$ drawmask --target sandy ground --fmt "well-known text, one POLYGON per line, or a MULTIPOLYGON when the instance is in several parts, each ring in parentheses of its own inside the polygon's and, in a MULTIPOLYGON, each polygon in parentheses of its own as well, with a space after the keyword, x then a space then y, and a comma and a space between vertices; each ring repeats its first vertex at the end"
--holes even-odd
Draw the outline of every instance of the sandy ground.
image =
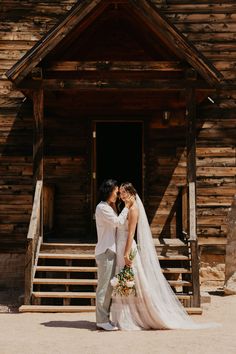
POLYGON ((131 354, 136 353, 149 354, 153 353, 164 354, 216 354, 220 353, 229 354, 236 354, 236 296, 220 297, 222 296, 212 296, 211 304, 204 305, 204 312, 202 316, 193 316, 197 322, 217 322, 222 325, 220 328, 203 330, 180 330, 117 332, 105 332, 97 330, 95 324, 95 317, 93 313, 71 314, 62 314, 0 313, 0 354, 81 354, 131 354))

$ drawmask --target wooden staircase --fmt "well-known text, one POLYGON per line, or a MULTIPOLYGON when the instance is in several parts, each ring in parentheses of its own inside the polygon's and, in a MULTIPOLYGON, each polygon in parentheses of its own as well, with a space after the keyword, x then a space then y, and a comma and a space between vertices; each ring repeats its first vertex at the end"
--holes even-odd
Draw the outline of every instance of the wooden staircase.
MULTIPOLYGON (((20 307, 20 312, 88 312, 95 311, 95 300, 97 280, 97 270, 94 253, 95 244, 76 244, 54 243, 42 243, 37 257, 32 282, 32 287, 30 303, 20 307)), ((161 245, 159 242, 155 245, 163 272, 174 291, 189 313, 194 314, 201 314, 201 308, 194 306, 194 295, 192 257, 192 248, 189 242, 185 243, 178 239, 163 239, 161 245)))

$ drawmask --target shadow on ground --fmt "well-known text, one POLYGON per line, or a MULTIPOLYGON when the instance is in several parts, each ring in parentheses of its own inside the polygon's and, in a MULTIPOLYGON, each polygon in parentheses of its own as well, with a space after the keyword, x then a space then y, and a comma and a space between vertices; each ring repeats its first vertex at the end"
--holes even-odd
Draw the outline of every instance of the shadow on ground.
POLYGON ((44 322, 40 324, 47 327, 49 327, 74 328, 83 329, 87 329, 91 331, 97 331, 97 328, 95 323, 94 322, 86 321, 51 321, 47 322, 44 322))

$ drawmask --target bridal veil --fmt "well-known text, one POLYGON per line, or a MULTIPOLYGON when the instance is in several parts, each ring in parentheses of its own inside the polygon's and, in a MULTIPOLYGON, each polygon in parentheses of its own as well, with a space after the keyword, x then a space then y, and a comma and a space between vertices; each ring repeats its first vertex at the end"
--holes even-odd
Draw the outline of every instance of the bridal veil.
POLYGON ((149 299, 152 302, 151 306, 153 310, 167 329, 198 329, 215 327, 219 324, 211 323, 202 324, 195 323, 191 317, 187 313, 168 283, 162 272, 154 244, 150 228, 142 201, 137 194, 136 199, 139 211, 139 216, 137 228, 137 237, 139 254, 147 285, 148 285, 149 299))

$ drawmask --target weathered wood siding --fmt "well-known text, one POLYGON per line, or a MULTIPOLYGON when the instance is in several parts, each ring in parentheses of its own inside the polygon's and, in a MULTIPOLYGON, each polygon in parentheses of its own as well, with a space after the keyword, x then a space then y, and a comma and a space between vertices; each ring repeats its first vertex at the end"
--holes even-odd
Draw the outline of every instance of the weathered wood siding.
POLYGON ((45 119, 44 132, 45 139, 44 146, 44 183, 54 186, 55 191, 54 210, 54 237, 83 238, 89 237, 90 227, 89 227, 91 215, 90 206, 91 202, 90 197, 90 182, 90 146, 91 142, 89 122, 79 116, 77 111, 70 112, 69 117, 67 114, 60 116, 46 115, 45 119))
POLYGON ((154 118, 150 119, 147 128, 146 147, 146 202, 149 219, 154 237, 180 237, 182 229, 181 217, 182 207, 182 187, 186 185, 186 136, 185 111, 177 111, 171 113, 169 122, 165 122, 161 114, 154 118))
POLYGON ((15 1, 2 0, 0 3, 0 246, 0 250, 8 251, 21 252, 24 248, 32 206, 32 194, 33 190, 32 169, 32 153, 33 133, 32 108, 26 103, 22 104, 24 98, 23 94, 13 88, 12 83, 7 80, 4 73, 32 47, 70 8, 75 1, 49 1, 43 2, 35 0, 29 1, 15 1))
MULTIPOLYGON (((67 12, 75 0, 53 1, 36 1, 2 0, 0 6, 0 139, 1 143, 0 190, 0 243, 2 248, 16 251, 23 248, 31 211, 32 193, 32 119, 27 106, 20 109, 24 96, 14 89, 3 73, 8 69, 67 12)), ((212 245, 225 244, 226 232, 226 216, 235 191, 236 159, 235 139, 236 135, 236 112, 235 105, 236 91, 220 91, 212 97, 216 103, 207 101, 198 108, 197 172, 198 234, 200 242, 212 245)), ((170 20, 222 72, 226 79, 235 83, 236 77, 236 49, 235 45, 236 31, 236 1, 208 0, 195 1, 185 0, 159 0, 154 2, 170 20)), ((175 215, 179 208, 173 209, 173 204, 178 193, 178 185, 185 182, 184 133, 183 127, 163 126, 159 125, 154 119, 149 122, 150 131, 146 163, 150 172, 150 186, 146 197, 149 202, 149 214, 154 234, 165 234, 163 228, 171 210, 174 212, 169 226, 173 233, 176 228, 175 215), (176 138, 168 142, 168 138, 174 134, 176 138), (157 168, 150 170, 151 164, 157 168)), ((60 160, 53 156, 46 158, 46 170, 60 170, 60 160)), ((58 196, 68 206, 73 187, 65 196, 62 191, 58 196)), ((63 181, 58 189, 63 191, 63 181)), ((70 157, 66 164, 71 165, 70 157)), ((81 189, 85 182, 84 178, 81 189)), ((83 163, 81 159, 78 163, 83 163)))
MULTIPOLYGON (((236 91, 229 90, 223 90, 212 96, 215 103, 206 102, 199 109, 198 116, 197 161, 197 190, 198 224, 197 230, 200 243, 210 244, 209 251, 216 251, 215 245, 225 244, 226 240, 227 230, 226 218, 233 196, 236 192, 236 106, 235 102, 236 91)), ((172 0, 163 5, 163 12, 177 27, 216 67, 224 76, 226 80, 235 84, 236 80, 236 48, 235 44, 236 32, 236 6, 235 1, 191 1, 172 0)))

